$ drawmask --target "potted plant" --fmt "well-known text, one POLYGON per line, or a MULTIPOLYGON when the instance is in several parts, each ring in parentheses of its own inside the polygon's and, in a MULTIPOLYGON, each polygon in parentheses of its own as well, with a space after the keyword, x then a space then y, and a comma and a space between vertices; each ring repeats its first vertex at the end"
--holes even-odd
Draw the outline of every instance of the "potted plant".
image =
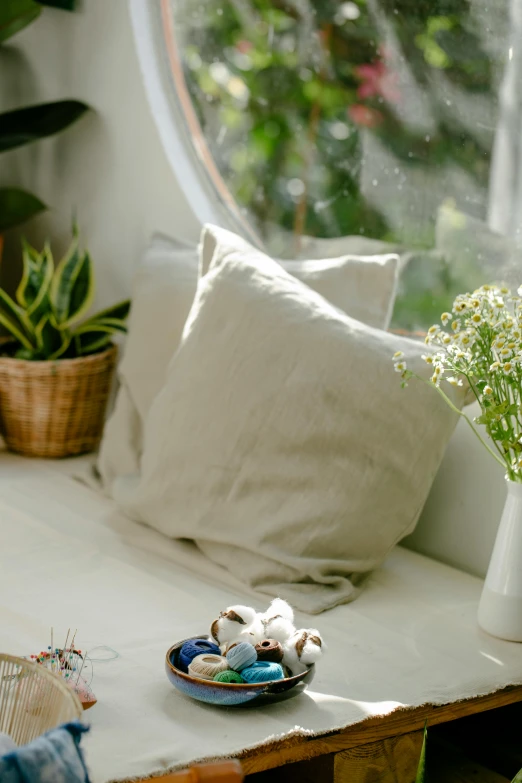
MULTIPOLYGON (((464 418, 482 444, 505 472, 507 496, 479 607, 478 617, 481 627, 493 635, 508 640, 522 642, 522 285, 514 295, 507 287, 485 285, 473 292, 457 296, 451 311, 442 314, 440 323, 429 328, 426 343, 434 348, 423 357, 431 369, 431 377, 428 381, 454 411, 464 418), (444 383, 456 386, 466 385, 481 408, 481 414, 472 421, 466 414, 455 407, 443 390, 444 383), (489 443, 484 440, 475 424, 484 425, 489 443)), ((408 369, 402 353, 394 354, 395 370, 401 374, 405 386, 412 377, 419 377, 408 369)))
POLYGON ((93 268, 89 253, 80 249, 78 233, 75 227, 71 244, 62 260, 56 266, 48 243, 40 253, 23 240, 23 274, 14 299, 0 288, 0 324, 7 329, 12 340, 4 346, 0 361, 0 430, 9 449, 26 455, 45 457, 62 457, 94 450, 99 443, 117 350, 111 341, 114 334, 127 331, 125 323, 130 305, 128 300, 87 318, 94 294, 93 268))

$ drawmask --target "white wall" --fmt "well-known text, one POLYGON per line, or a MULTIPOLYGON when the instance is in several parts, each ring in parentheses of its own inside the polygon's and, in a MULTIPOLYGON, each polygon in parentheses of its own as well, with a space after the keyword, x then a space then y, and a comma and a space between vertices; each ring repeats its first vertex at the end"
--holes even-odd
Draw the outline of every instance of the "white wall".
MULTIPOLYGON (((485 576, 506 495, 504 471, 484 449, 465 421, 460 420, 450 443, 415 532, 406 541, 407 546, 479 576, 485 576)), ((477 403, 464 410, 470 418, 479 415, 479 407, 477 403)))
MULTIPOLYGON (((41 241, 49 232, 56 240, 60 250, 68 238, 72 209, 76 208, 79 223, 96 265, 99 303, 105 305, 128 294, 131 276, 147 237, 154 229, 196 241, 199 229, 165 156, 148 106, 138 64, 126 0, 84 0, 81 10, 74 14, 46 9, 34 24, 12 39, 10 45, 0 49, 0 105, 4 110, 29 103, 72 97, 85 101, 95 110, 59 137, 0 156, 0 183, 26 187, 52 206, 52 210, 23 229, 34 241, 41 241)), ((7 260, 19 252, 11 236, 7 260)))

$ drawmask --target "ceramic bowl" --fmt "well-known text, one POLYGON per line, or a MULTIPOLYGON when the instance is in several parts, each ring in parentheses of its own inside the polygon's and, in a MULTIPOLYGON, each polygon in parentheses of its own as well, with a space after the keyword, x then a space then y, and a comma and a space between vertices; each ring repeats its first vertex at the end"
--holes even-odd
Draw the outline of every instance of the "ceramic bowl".
POLYGON ((204 634, 179 641, 167 651, 165 665, 167 677, 173 686, 183 693, 197 700, 211 704, 221 706, 260 705, 284 700, 302 693, 313 679, 315 672, 314 664, 305 672, 285 679, 263 683, 223 683, 194 677, 182 671, 178 666, 179 651, 185 642, 200 639, 211 639, 208 635, 204 634))

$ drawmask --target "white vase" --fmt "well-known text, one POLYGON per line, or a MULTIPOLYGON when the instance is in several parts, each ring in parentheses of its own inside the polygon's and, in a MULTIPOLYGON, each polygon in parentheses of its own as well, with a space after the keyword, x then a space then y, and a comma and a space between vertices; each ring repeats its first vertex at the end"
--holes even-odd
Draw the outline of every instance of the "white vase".
POLYGON ((508 493, 501 519, 478 610, 478 621, 483 630, 494 636, 511 641, 522 642, 522 484, 506 480, 508 493))

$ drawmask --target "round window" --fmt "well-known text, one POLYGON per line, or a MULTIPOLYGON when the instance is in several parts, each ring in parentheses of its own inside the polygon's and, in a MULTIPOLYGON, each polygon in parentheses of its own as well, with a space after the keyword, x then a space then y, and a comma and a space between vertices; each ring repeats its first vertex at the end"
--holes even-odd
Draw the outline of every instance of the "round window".
MULTIPOLYGON (((483 278, 490 263, 492 275, 507 260, 488 245, 498 210, 499 170, 507 166, 494 144, 506 122, 499 100, 500 87, 513 79, 512 21, 507 0, 205 0, 160 0, 147 10, 164 102, 178 119, 178 133, 201 191, 194 198, 210 207, 205 216, 237 228, 277 257, 302 257, 399 249, 406 269, 394 325, 408 329, 421 328, 447 308, 448 297, 483 278), (480 259, 479 242, 487 257, 480 259)), ((135 0, 135 6, 147 6, 146 0, 135 0)))

